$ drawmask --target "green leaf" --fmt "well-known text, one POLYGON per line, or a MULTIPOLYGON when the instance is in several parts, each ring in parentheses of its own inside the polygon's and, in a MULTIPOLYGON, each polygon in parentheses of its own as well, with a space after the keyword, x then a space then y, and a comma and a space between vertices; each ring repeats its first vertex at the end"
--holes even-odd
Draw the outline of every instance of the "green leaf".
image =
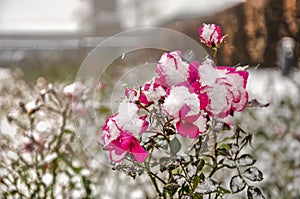
POLYGON ((237 164, 240 166, 250 166, 254 164, 255 164, 256 160, 249 154, 244 154, 237 159, 237 164))
POLYGON ((203 198, 202 194, 197 193, 193 195, 193 199, 203 199, 203 198))
POLYGON ((230 188, 232 193, 237 193, 243 190, 246 186, 246 184, 244 180, 238 175, 234 176, 233 176, 230 182, 230 188))
POLYGON ((107 115, 111 113, 111 109, 109 107, 105 106, 101 106, 100 108, 99 106, 98 112, 103 115, 107 115))
POLYGON ((205 162, 203 159, 201 159, 197 161, 196 164, 197 168, 197 172, 200 172, 198 171, 202 170, 203 166, 204 168, 205 162))
POLYGON ((225 188, 220 186, 218 189, 218 193, 223 195, 231 193, 230 190, 226 189, 225 188))
POLYGON ((201 181, 201 178, 200 177, 196 175, 193 179, 192 182, 192 186, 194 191, 195 190, 197 186, 201 181))
POLYGON ((63 130, 64 134, 68 134, 75 135, 77 134, 73 131, 69 129, 65 129, 63 130))
POLYGON ((248 168, 246 171, 245 169, 243 176, 252 181, 259 181, 263 180, 263 176, 262 172, 257 168, 255 167, 252 167, 248 168))
POLYGON ((82 177, 82 181, 85 188, 86 194, 88 196, 90 196, 92 192, 91 187, 90 189, 91 181, 89 179, 83 176, 82 177))
POLYGON ((168 191, 168 192, 171 191, 176 191, 180 186, 176 183, 172 182, 167 184, 164 186, 164 189, 168 191))
POLYGON ((231 145, 230 144, 223 144, 218 147, 221 149, 229 150, 231 147, 231 145))
POLYGON ((181 144, 177 137, 176 136, 173 138, 174 139, 170 141, 170 150, 172 155, 176 155, 180 150, 181 148, 181 144))
POLYGON ((227 156, 229 155, 228 150, 227 150, 224 148, 217 148, 217 153, 218 155, 227 156))
POLYGON ((247 198, 250 199, 265 199, 265 198, 260 189, 258 188, 253 186, 249 186, 247 190, 247 198))

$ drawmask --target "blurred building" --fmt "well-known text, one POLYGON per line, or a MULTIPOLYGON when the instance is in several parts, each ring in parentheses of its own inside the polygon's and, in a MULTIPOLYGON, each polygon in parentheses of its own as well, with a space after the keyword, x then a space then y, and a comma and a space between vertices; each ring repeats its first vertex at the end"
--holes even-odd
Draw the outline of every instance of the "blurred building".
MULTIPOLYGON (((229 35, 228 43, 220 50, 220 63, 230 65, 240 63, 244 64, 249 63, 253 65, 259 64, 272 67, 276 65, 276 50, 277 42, 283 37, 292 37, 296 43, 296 49, 299 49, 300 5, 300 0, 220 0, 216 1, 204 0, 164 0, 154 0, 150 1, 142 0, 69 0, 62 1, 56 0, 41 1, 37 0, 28 0, 22 3, 17 0, 2 0, 0 4, 0 67, 21 67, 34 77, 40 73, 44 75, 51 74, 58 76, 64 76, 76 70, 89 51, 100 42, 112 35, 131 28, 150 26, 156 26, 165 27, 176 30, 198 40, 198 26, 204 22, 213 22, 221 25, 224 32, 229 35), (12 29, 17 19, 21 29, 12 29), (30 24, 31 19, 35 20, 30 24)), ((121 42, 123 46, 133 41, 125 37, 121 42)))

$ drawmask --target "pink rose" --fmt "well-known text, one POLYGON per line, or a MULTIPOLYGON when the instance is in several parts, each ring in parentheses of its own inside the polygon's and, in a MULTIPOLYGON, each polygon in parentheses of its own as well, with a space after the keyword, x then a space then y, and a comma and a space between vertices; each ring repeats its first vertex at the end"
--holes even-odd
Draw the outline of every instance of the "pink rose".
POLYGON ((141 146, 138 140, 131 134, 127 132, 121 131, 119 137, 111 142, 107 145, 106 149, 110 151, 110 159, 117 162, 122 161, 127 154, 128 153, 132 154, 135 158, 137 162, 143 162, 148 156, 148 152, 142 147, 141 146))
POLYGON ((184 137, 194 138, 198 137, 201 133, 205 132, 206 128, 206 118, 202 115, 200 113, 195 115, 190 115, 188 116, 189 111, 190 113, 190 108, 187 106, 183 106, 181 110, 180 111, 179 116, 180 120, 176 123, 176 128, 180 135, 181 135, 184 137))
POLYGON ((142 104, 146 106, 147 106, 153 103, 156 104, 157 104, 160 99, 164 96, 166 95, 166 93, 165 89, 156 78, 151 79, 153 80, 147 82, 143 85, 140 88, 140 95, 139 99, 142 104))
POLYGON ((200 26, 199 31, 200 41, 208 47, 211 48, 217 47, 217 48, 221 46, 224 41, 225 41, 226 38, 227 37, 222 35, 221 28, 218 26, 214 24, 208 24, 202 23, 204 24, 200 26))
POLYGON ((181 52, 179 51, 173 51, 169 53, 164 53, 159 61, 157 66, 156 68, 156 72, 159 76, 156 81, 160 83, 162 87, 170 87, 179 83, 186 82, 189 74, 188 69, 189 69, 189 65, 188 63, 183 61, 181 57, 181 52))
POLYGON ((206 129, 206 120, 204 116, 200 112, 201 103, 197 94, 193 93, 194 92, 187 87, 183 86, 173 86, 168 93, 163 105, 163 107, 167 114, 173 118, 176 123, 176 128, 180 135, 184 137, 188 137, 193 138, 197 137, 201 133, 203 133, 206 129))
POLYGON ((248 94, 246 90, 247 79, 248 77, 248 72, 244 71, 239 71, 234 68, 223 66, 215 67, 207 63, 203 63, 205 64, 200 65, 199 70, 200 76, 204 78, 202 78, 202 86, 198 91, 203 95, 207 95, 208 100, 209 102, 205 109, 209 115, 215 118, 224 118, 228 116, 232 111, 242 111, 245 107, 248 101, 248 94))
MULTIPOLYGON (((117 113, 107 119, 105 124, 102 129, 103 133, 101 137, 101 141, 105 149, 109 151, 110 153, 110 159, 115 162, 119 162, 123 160, 128 153, 132 154, 138 162, 143 162, 148 156, 148 154, 140 144, 138 140, 133 134, 133 133, 126 130, 122 129, 118 123, 118 119, 119 113, 117 113)), ((144 121, 141 126, 140 129, 141 133, 145 131, 147 129, 148 125, 148 123, 144 120, 146 119, 144 116, 139 118, 144 121)))

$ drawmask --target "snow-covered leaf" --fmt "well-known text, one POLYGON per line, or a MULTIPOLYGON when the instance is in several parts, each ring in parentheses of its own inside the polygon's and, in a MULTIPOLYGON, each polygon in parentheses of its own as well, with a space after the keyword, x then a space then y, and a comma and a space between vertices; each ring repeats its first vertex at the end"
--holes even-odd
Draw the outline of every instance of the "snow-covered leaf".
POLYGON ((259 181, 263 180, 263 176, 262 172, 257 168, 255 167, 251 167, 249 168, 246 170, 245 170, 243 175, 247 178, 252 181, 259 181))
POLYGON ((239 146, 236 144, 231 144, 230 147, 231 145, 230 151, 232 156, 234 156, 238 153, 239 149, 239 146))
POLYGON ((255 99, 252 99, 252 100, 248 102, 247 106, 250 107, 261 107, 261 108, 263 107, 267 107, 271 104, 269 103, 263 104, 259 102, 255 99))
POLYGON ((248 199, 265 199, 265 198, 260 189, 256 187, 252 186, 249 186, 247 191, 247 195, 248 199))
POLYGON ((237 159, 237 164, 240 166, 249 166, 253 165, 256 161, 250 154, 243 154, 242 156, 237 159))
POLYGON ((174 177, 174 179, 179 186, 182 186, 186 181, 185 177, 179 174, 175 174, 174 177))
POLYGON ((196 188, 195 192, 198 193, 203 194, 207 194, 217 191, 217 190, 219 186, 220 185, 216 185, 210 178, 205 178, 196 188))
POLYGON ((229 168, 235 168, 236 166, 235 162, 231 159, 227 158, 225 158, 222 160, 222 164, 229 168))
POLYGON ((191 178, 196 175, 197 171, 197 167, 194 165, 189 164, 188 166, 187 164, 187 174, 189 178, 191 178))
POLYGON ((232 178, 230 182, 230 188, 232 192, 232 193, 236 193, 242 191, 246 186, 246 184, 244 180, 238 175, 237 175, 233 177, 232 178))

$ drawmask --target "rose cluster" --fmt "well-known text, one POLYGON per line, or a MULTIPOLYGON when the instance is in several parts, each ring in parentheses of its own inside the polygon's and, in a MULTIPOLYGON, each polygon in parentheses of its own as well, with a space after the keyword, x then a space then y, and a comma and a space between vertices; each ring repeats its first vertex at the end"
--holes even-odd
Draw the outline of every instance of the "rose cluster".
POLYGON ((206 131, 208 122, 212 118, 224 118, 235 111, 242 111, 245 107, 248 101, 248 95, 246 89, 248 72, 242 69, 223 66, 215 66, 214 62, 207 57, 203 62, 194 61, 190 63, 184 61, 180 51, 172 51, 162 55, 156 67, 156 76, 136 89, 128 88, 125 91, 125 96, 119 107, 118 112, 107 119, 105 124, 102 129, 101 141, 105 149, 110 152, 110 159, 115 162, 122 161, 128 153, 132 154, 137 162, 142 162, 148 157, 148 153, 141 145, 140 141, 142 136, 150 127, 153 120, 157 120, 158 125, 169 122, 176 128, 176 132, 184 137, 195 138, 206 131))

